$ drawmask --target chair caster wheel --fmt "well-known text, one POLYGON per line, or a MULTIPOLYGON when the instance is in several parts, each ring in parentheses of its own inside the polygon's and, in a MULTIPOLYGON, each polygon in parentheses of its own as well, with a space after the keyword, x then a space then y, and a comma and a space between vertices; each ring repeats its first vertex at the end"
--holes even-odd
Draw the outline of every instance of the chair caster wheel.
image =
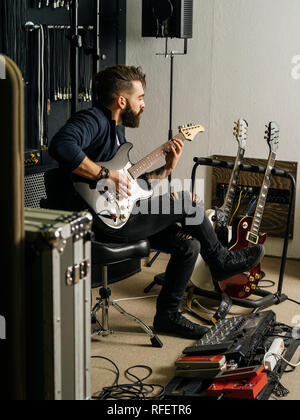
POLYGON ((163 347, 163 343, 161 341, 157 336, 153 336, 151 339, 152 347, 161 348, 163 347))

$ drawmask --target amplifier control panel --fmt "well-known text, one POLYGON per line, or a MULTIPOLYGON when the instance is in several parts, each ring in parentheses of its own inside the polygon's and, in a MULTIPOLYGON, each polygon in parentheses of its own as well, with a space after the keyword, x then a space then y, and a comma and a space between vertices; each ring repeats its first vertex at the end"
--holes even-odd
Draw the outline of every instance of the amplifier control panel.
POLYGON ((40 150, 37 150, 31 149, 25 151, 24 159, 25 167, 32 166, 40 165, 41 163, 41 154, 40 150))

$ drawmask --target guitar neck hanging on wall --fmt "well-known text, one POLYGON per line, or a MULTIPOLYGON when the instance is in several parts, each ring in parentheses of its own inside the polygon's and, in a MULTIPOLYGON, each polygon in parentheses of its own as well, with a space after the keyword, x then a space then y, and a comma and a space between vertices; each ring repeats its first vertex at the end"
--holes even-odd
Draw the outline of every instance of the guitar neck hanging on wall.
POLYGON ((23 27, 26 17, 26 1, 14 0, 0 0, 0 52, 6 55, 10 58, 17 64, 21 71, 23 78, 26 79, 27 39, 24 32, 23 27))
MULTIPOLYGON (((87 108, 92 100, 92 85, 93 73, 100 70, 99 62, 99 37, 100 25, 98 17, 100 8, 100 0, 82 0, 80 7, 80 20, 90 23, 79 27, 79 19, 75 22, 72 17, 78 0, 0 0, 0 52, 9 57, 18 65, 23 76, 25 88, 26 139, 25 143, 27 150, 47 149, 48 141, 71 115, 73 101, 77 101, 80 108, 87 108), (78 71, 75 79, 71 62, 73 58, 72 43, 73 29, 75 25, 80 41, 76 53, 79 59, 76 64, 78 71), (78 89, 74 90, 71 84, 71 80, 78 80, 78 89), (52 11, 51 8, 60 10, 52 11)), ((116 4, 120 0, 111 0, 116 4)), ((118 53, 120 48, 118 44, 118 53)))
MULTIPOLYGON (((70 42, 71 38, 70 33, 70 26, 66 25, 35 25, 31 22, 27 22, 26 27, 29 34, 29 42, 31 54, 30 62, 31 70, 31 79, 29 83, 31 87, 31 104, 32 108, 31 113, 36 116, 34 136, 36 137, 39 145, 43 148, 48 147, 48 118, 51 112, 51 102, 71 101, 72 97, 71 88, 70 63, 70 42)), ((79 63, 80 85, 78 100, 82 102, 88 102, 92 100, 92 78, 93 74, 92 55, 94 48, 92 31, 94 27, 79 27, 83 41, 82 48, 79 49, 79 63)))

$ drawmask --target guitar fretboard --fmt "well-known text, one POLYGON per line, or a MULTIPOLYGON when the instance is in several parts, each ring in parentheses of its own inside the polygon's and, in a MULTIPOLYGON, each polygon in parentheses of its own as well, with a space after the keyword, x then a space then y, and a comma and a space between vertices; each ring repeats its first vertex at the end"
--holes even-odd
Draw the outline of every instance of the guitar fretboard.
POLYGON ((275 165, 276 159, 276 154, 275 152, 271 152, 268 162, 268 166, 266 170, 263 184, 261 190, 254 217, 252 226, 251 231, 253 234, 258 235, 260 230, 261 225, 265 207, 269 188, 270 186, 272 171, 275 165))
MULTIPOLYGON (((153 166, 161 159, 165 156, 165 153, 169 152, 171 149, 171 145, 173 144, 172 140, 169 140, 169 141, 163 144, 163 145, 156 149, 138 162, 129 169, 128 171, 133 178, 136 179, 138 178, 153 166)), ((181 140, 185 140, 183 134, 179 133, 174 137, 181 140)))
POLYGON ((225 214, 226 218, 226 222, 228 222, 231 215, 232 210, 235 199, 235 197, 236 187, 239 175, 240 170, 240 166, 242 163, 245 154, 245 150, 243 149, 239 146, 238 154, 236 159, 229 186, 223 207, 223 211, 225 214))

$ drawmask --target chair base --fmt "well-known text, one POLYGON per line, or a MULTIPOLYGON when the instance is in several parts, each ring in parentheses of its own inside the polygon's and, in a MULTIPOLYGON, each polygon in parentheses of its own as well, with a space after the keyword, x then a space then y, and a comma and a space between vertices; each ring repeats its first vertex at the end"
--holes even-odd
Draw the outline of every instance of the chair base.
POLYGON ((93 308, 91 315, 92 319, 92 323, 97 323, 99 327, 93 330, 93 335, 107 336, 115 332, 109 328, 108 311, 110 307, 115 308, 119 313, 136 322, 149 336, 153 347, 159 348, 163 347, 163 343, 161 341, 153 332, 149 326, 136 316, 129 313, 123 308, 120 305, 116 300, 112 300, 109 298, 110 294, 110 289, 106 289, 102 288, 100 291, 101 298, 97 298, 98 302, 93 308), (97 317, 97 312, 101 309, 102 311, 102 322, 101 324, 97 317))

